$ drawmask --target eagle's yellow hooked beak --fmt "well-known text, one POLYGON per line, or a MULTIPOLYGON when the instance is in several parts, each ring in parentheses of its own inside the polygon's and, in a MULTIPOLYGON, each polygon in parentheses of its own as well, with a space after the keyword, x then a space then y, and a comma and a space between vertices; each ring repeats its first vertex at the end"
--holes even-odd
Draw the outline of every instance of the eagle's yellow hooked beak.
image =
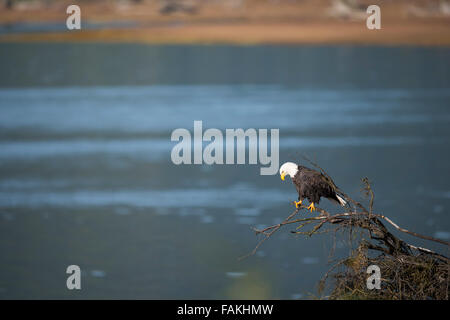
POLYGON ((282 172, 280 176, 281 176, 281 180, 283 180, 284 182, 285 178, 286 172, 282 172))

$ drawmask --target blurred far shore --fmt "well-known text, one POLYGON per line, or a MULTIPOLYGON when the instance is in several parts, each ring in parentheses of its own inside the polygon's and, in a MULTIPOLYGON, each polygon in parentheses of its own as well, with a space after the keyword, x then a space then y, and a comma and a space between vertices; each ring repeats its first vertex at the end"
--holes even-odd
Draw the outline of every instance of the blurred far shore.
POLYGON ((50 42, 121 42, 167 44, 240 44, 244 45, 263 44, 336 44, 450 46, 450 0, 387 0, 383 1, 365 0, 88 0, 80 1, 50 0, 0 0, 0 42, 27 42, 31 41, 50 42), (68 30, 66 26, 67 6, 75 4, 81 8, 81 30, 68 30), (371 14, 367 12, 367 7, 375 4, 381 8, 381 30, 369 30, 366 25, 366 20, 371 14))

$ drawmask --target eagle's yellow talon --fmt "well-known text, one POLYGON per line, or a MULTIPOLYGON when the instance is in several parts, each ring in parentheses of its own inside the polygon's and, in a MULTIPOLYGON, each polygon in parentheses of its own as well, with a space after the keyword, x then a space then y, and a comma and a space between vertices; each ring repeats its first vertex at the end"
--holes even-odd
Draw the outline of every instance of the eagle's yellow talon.
POLYGON ((310 210, 311 213, 316 210, 316 209, 313 202, 312 202, 307 209, 310 210))
POLYGON ((298 201, 294 201, 294 203, 296 207, 296 208, 300 208, 298 207, 301 206, 302 202, 302 200, 298 201))

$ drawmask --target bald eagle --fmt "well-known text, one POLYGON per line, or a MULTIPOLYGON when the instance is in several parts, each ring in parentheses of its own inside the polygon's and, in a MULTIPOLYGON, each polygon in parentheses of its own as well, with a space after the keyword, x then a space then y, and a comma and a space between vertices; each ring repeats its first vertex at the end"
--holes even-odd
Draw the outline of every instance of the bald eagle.
POLYGON ((282 180, 284 181, 286 175, 290 176, 298 192, 298 201, 293 202, 297 209, 305 198, 309 199, 310 204, 308 208, 311 211, 316 210, 315 203, 319 203, 321 196, 336 202, 344 207, 347 203, 341 196, 337 194, 331 184, 335 182, 330 182, 323 174, 315 170, 290 162, 285 162, 280 168, 279 172, 282 180))

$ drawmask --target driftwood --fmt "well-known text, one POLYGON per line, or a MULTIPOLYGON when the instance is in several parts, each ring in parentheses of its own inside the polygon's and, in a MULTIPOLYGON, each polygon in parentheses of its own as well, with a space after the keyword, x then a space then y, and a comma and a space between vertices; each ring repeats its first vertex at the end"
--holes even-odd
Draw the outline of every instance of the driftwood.
POLYGON ((369 199, 367 208, 359 202, 354 200, 333 184, 331 179, 323 169, 308 159, 304 158, 309 162, 325 176, 336 191, 344 197, 348 204, 345 212, 333 214, 321 208, 317 207, 318 216, 299 218, 297 214, 308 207, 302 205, 296 209, 281 223, 261 229, 253 229, 257 235, 264 236, 257 244, 253 251, 243 258, 255 254, 259 247, 276 232, 281 228, 287 225, 296 225, 296 230, 291 233, 312 236, 319 233, 333 231, 347 231, 351 233, 357 230, 362 234, 358 248, 350 257, 343 259, 334 265, 321 282, 322 288, 330 272, 340 266, 346 266, 345 271, 334 275, 337 282, 335 288, 329 298, 348 298, 350 292, 353 299, 355 295, 359 298, 408 299, 448 299, 450 259, 443 255, 427 248, 416 246, 405 241, 392 234, 384 224, 387 224, 399 231, 418 238, 438 243, 450 249, 450 242, 413 232, 399 226, 387 216, 373 211, 374 195, 370 182, 367 178, 362 179, 363 185, 363 191, 369 199), (366 269, 369 263, 383 265, 383 274, 387 274, 396 279, 385 279, 387 284, 384 289, 378 292, 365 290, 366 269), (418 278, 410 279, 410 274, 415 275, 421 272, 421 267, 428 271, 426 279, 418 278), (375 258, 370 258, 369 252, 379 252, 375 258), (354 269, 356 259, 360 262, 358 268, 354 269), (326 227, 331 225, 332 229, 322 230, 326 227), (303 231, 307 226, 312 227, 307 231, 303 231), (350 260, 352 268, 347 267, 350 260), (428 273, 430 268, 435 271, 428 273), (415 281, 424 283, 409 283, 415 281), (413 265, 417 269, 411 269, 413 265), (406 280, 399 277, 409 278, 406 280))

